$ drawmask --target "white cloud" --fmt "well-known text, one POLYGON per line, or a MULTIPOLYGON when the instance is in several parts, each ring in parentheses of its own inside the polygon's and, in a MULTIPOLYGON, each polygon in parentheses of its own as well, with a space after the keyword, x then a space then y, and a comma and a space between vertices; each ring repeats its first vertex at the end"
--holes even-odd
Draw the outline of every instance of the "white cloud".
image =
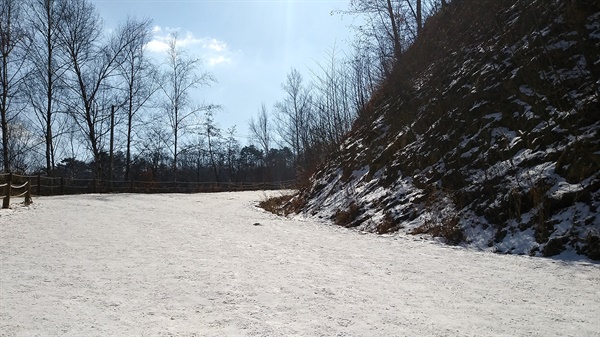
POLYGON ((212 38, 206 38, 204 39, 203 40, 203 47, 218 52, 223 52, 227 50, 227 45, 225 42, 212 38))
POLYGON ((147 44, 147 48, 150 52, 159 53, 164 53, 169 49, 168 42, 173 33, 177 35, 177 45, 185 49, 192 54, 199 56, 206 61, 208 66, 214 66, 222 64, 229 64, 233 62, 234 53, 230 51, 226 42, 210 37, 197 38, 190 32, 181 33, 181 28, 176 28, 154 26, 152 30, 153 36, 152 40, 147 44))
POLYGON ((232 62, 232 58, 221 55, 219 56, 208 57, 208 65, 210 66, 214 66, 220 64, 228 64, 232 62))
POLYGON ((168 44, 165 42, 157 39, 153 39, 153 40, 147 43, 146 47, 149 51, 159 53, 166 52, 168 49, 168 44))
POLYGON ((177 43, 178 45, 183 47, 197 45, 202 45, 204 40, 205 39, 199 39, 194 37, 192 33, 188 32, 187 32, 183 38, 182 38, 178 36, 177 43))

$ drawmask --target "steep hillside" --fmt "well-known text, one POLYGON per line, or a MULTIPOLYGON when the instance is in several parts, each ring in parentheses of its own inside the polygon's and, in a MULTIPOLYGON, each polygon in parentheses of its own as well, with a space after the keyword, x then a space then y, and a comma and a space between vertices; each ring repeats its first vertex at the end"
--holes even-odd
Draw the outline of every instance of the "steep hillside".
POLYGON ((340 225, 381 233, 396 231, 442 237, 450 244, 461 244, 508 253, 552 256, 570 249, 594 259, 600 259, 600 8, 597 1, 573 1, 461 0, 429 20, 422 35, 396 66, 395 72, 372 100, 337 155, 314 175, 311 185, 292 199, 287 206, 312 216, 330 219, 340 225))

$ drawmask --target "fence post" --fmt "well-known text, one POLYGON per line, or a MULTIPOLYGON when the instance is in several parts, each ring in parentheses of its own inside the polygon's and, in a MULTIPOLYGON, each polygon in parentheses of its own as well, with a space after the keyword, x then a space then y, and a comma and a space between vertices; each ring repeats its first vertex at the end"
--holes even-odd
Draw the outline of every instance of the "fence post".
POLYGON ((61 186, 60 189, 61 195, 64 195, 65 193, 65 184, 64 177, 61 176, 60 178, 60 182, 61 186))
POLYGON ((133 193, 134 191, 134 184, 133 180, 130 180, 130 193, 133 193))
POLYGON ((6 190, 5 188, 6 195, 4 199, 3 200, 3 204, 2 208, 7 209, 5 208, 9 208, 10 202, 11 191, 12 185, 11 187, 12 181, 12 173, 9 173, 8 176, 6 184, 6 190))
POLYGON ((95 177, 93 180, 93 189, 92 187, 93 193, 95 193, 97 192, 97 181, 95 177))
POLYGON ((37 176, 37 195, 40 196, 41 196, 41 176, 39 173, 37 176))
POLYGON ((31 192, 30 193, 31 184, 29 180, 27 183, 26 189, 27 188, 25 196, 25 205, 30 205, 32 203, 31 192))

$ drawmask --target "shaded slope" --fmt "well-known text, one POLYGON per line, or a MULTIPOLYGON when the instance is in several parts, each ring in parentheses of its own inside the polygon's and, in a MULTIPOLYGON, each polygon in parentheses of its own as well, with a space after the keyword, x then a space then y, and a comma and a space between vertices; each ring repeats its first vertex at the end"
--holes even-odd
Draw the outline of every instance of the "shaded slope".
POLYGON ((425 233, 445 237, 449 243, 462 243, 503 252, 550 256, 571 249, 595 259, 600 259, 600 136, 600 8, 596 1, 471 1, 463 0, 428 21, 425 32, 397 65, 394 73, 373 99, 337 156, 314 175, 313 183, 290 202, 310 215, 330 218, 341 225, 382 233, 398 230, 416 234, 425 233))

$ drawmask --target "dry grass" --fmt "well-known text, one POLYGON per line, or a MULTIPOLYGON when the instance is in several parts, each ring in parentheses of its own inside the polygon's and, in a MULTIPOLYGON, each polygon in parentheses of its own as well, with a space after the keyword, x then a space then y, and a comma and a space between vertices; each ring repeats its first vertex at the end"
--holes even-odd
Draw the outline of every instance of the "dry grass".
POLYGON ((265 194, 262 200, 258 204, 258 206, 268 211, 277 215, 286 216, 293 213, 299 213, 306 204, 305 196, 301 193, 289 194, 283 194, 283 191, 282 194, 278 196, 270 196, 265 194))
POLYGON ((343 210, 338 210, 334 215, 334 224, 345 227, 353 227, 353 224, 358 217, 360 213, 360 208, 356 202, 352 202, 347 209, 343 210))
POLYGON ((578 248, 578 253, 582 253, 586 255, 590 258, 594 260, 600 261, 600 235, 589 233, 586 237, 582 246, 582 248, 578 248))
POLYGON ((272 213, 279 215, 286 215, 290 213, 286 211, 285 206, 293 197, 293 195, 283 195, 275 197, 267 197, 259 202, 258 206, 272 213))
POLYGON ((387 213, 382 221, 377 227, 377 233, 380 234, 384 234, 392 232, 396 230, 396 223, 393 217, 388 213, 387 213))
POLYGON ((453 245, 457 245, 464 241, 465 236, 463 231, 459 224, 459 218, 455 216, 442 219, 441 222, 435 222, 430 220, 425 222, 420 226, 412 230, 410 234, 416 235, 419 234, 428 234, 434 237, 440 237, 445 239, 447 244, 453 245))

